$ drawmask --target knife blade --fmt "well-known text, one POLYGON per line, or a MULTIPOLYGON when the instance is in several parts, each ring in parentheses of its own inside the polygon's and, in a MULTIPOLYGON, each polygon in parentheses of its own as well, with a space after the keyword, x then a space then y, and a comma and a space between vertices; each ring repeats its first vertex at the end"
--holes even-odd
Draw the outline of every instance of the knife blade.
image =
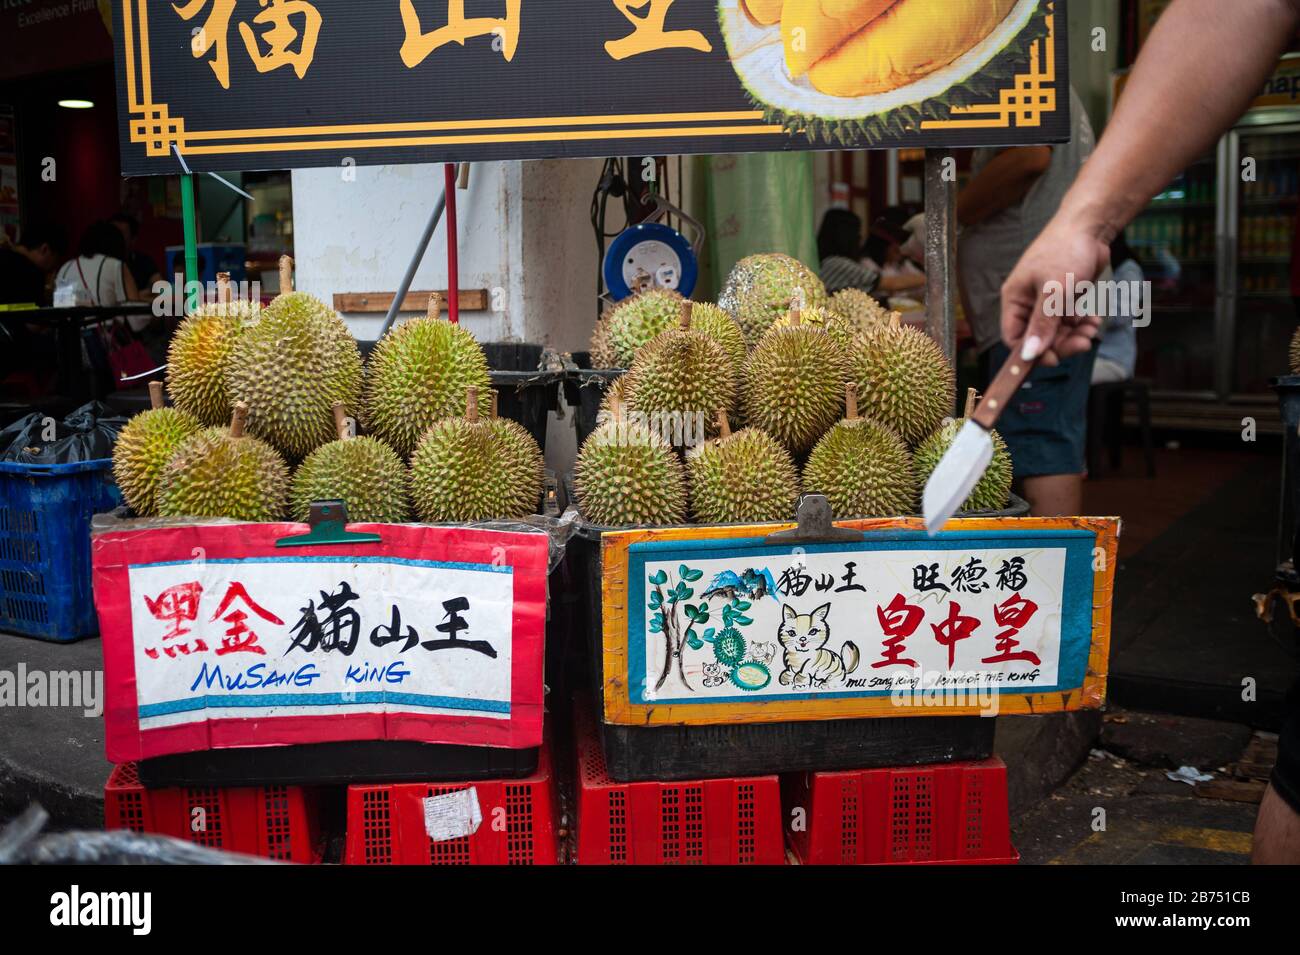
POLYGON ((993 445, 990 433, 1005 408, 1037 364, 1038 360, 1025 361, 1014 351, 993 381, 977 409, 971 414, 929 478, 923 494, 923 513, 928 534, 933 537, 958 511, 987 469, 993 457, 993 445))

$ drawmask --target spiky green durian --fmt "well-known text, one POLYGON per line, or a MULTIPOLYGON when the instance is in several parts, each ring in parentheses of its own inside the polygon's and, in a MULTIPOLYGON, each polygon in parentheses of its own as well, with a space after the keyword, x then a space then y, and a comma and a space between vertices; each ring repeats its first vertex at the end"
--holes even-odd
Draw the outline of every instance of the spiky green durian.
POLYGON ((405 464, 392 448, 374 437, 354 437, 340 404, 337 408, 338 440, 322 446, 310 454, 294 472, 290 494, 290 517, 303 523, 308 519, 312 502, 339 499, 345 502, 349 521, 371 523, 401 523, 409 520, 409 473, 405 464))
POLYGON ((360 402, 363 382, 363 364, 356 341, 339 315, 313 296, 300 292, 287 292, 262 311, 257 321, 246 325, 234 344, 227 371, 227 387, 231 401, 247 403, 252 409, 248 425, 249 433, 266 441, 292 460, 299 460, 334 437, 332 407, 338 401, 355 408, 360 402))
POLYGON ((814 327, 798 324, 773 328, 765 335, 751 354, 743 374, 742 403, 748 423, 771 434, 797 456, 809 450, 821 436, 838 418, 843 407, 843 385, 847 368, 844 351, 829 335, 814 327))
POLYGON ((878 302, 875 297, 859 289, 853 288, 844 288, 831 297, 829 309, 838 315, 856 332, 866 332, 890 321, 890 312, 878 302))
POLYGON ((603 317, 596 324, 590 346, 590 363, 592 369, 609 369, 619 367, 617 355, 610 337, 608 321, 603 317))
POLYGON ((150 386, 154 396, 154 408, 135 416, 119 434, 114 448, 113 461, 114 478, 128 506, 140 517, 151 517, 157 515, 157 495, 160 479, 168 463, 180 444, 200 430, 201 424, 190 415, 178 409, 163 407, 161 383, 154 383, 150 386))
MULTIPOLYGON (((1006 444, 995 429, 990 432, 994 449, 993 458, 986 471, 959 510, 964 512, 973 511, 998 511, 1007 508, 1013 477, 1012 460, 1006 444)), ((962 418, 945 422, 918 446, 913 456, 919 486, 923 487, 967 420, 962 418)))
POLYGON ((230 358, 238 338, 246 326, 257 321, 261 310, 260 302, 244 300, 226 300, 207 304, 187 316, 179 325, 168 349, 167 385, 176 407, 188 413, 205 426, 218 426, 230 421, 233 404, 227 385, 230 358))
POLYGON ((803 485, 808 492, 825 494, 831 504, 834 517, 841 519, 902 516, 913 513, 916 507, 917 485, 910 453, 902 439, 884 424, 856 417, 856 408, 850 406, 848 417, 832 428, 817 444, 810 455, 803 474, 803 485))
POLYGON ((790 256, 776 252, 745 257, 733 268, 718 299, 718 305, 730 314, 741 327, 749 344, 753 346, 776 320, 794 308, 808 309, 824 305, 828 299, 825 287, 820 278, 807 266, 790 256))
POLYGON ((408 458, 425 432, 437 422, 466 415, 466 397, 471 387, 486 395, 492 386, 486 357, 481 346, 467 330, 440 318, 440 305, 434 300, 427 316, 397 326, 378 343, 370 359, 364 419, 367 429, 408 458))
POLYGON ((687 301, 681 305, 680 327, 662 334, 640 351, 629 372, 623 393, 629 409, 659 421, 667 421, 670 415, 683 422, 683 431, 697 421, 702 428, 689 427, 690 433, 709 433, 716 423, 718 413, 730 408, 735 399, 735 378, 733 366, 723 346, 714 339, 693 327, 693 306, 687 301))
POLYGON ((163 472, 158 497, 158 513, 164 517, 226 518, 252 522, 274 522, 284 517, 289 481, 289 469, 280 453, 267 443, 243 432, 242 405, 237 404, 234 424, 230 427, 215 427, 202 430, 188 438, 179 445, 163 472))
POLYGON ((607 386, 600 406, 599 411, 608 413, 618 406, 627 407, 627 376, 623 375, 610 382, 607 386))
POLYGON ((697 303, 693 305, 691 321, 693 328, 718 342, 724 349, 737 375, 748 356, 748 345, 743 331, 730 314, 717 305, 708 303, 697 303))
POLYGON ((780 23, 758 20, 743 8, 746 0, 724 0, 719 7, 723 35, 734 67, 753 103, 765 112, 765 119, 809 140, 865 146, 921 133, 923 121, 952 119, 956 107, 997 100, 1000 90, 1013 85, 1014 76, 1028 68, 1032 46, 1048 34, 1048 11, 1033 0, 785 0, 780 23))
POLYGON ((672 448, 663 438, 641 423, 627 420, 616 409, 609 419, 594 431, 581 448, 575 468, 575 487, 580 514, 590 523, 602 526, 642 525, 654 526, 684 523, 686 518, 686 481, 682 466, 672 448))
MULTIPOLYGON (((603 317, 609 353, 615 363, 610 367, 629 368, 640 349, 662 333, 676 326, 684 298, 671 289, 653 288, 618 302, 603 317)), ((600 343, 593 340, 593 353, 600 343)))
POLYGON ((787 449, 764 431, 751 428, 734 433, 725 430, 724 436, 688 451, 687 462, 691 508, 697 521, 704 524, 748 523, 787 520, 793 516, 799 492, 798 474, 787 449))
POLYGON ((913 447, 932 432, 944 418, 952 414, 955 398, 955 374, 939 346, 923 331, 899 324, 896 314, 892 322, 857 338, 849 351, 850 377, 857 384, 863 415, 888 426, 913 447))
POLYGON ((411 497, 416 515, 424 523, 456 523, 518 519, 536 512, 541 497, 544 478, 543 456, 534 439, 521 425, 503 418, 479 418, 477 389, 471 389, 466 401, 467 415, 438 421, 423 435, 411 459, 411 497))

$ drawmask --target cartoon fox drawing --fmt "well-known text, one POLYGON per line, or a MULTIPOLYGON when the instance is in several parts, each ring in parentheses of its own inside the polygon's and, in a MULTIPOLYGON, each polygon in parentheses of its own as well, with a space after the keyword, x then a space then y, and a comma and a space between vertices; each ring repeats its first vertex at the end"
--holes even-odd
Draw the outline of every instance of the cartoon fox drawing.
POLYGON ((830 608, 829 603, 815 609, 811 614, 799 614, 789 605, 783 606, 783 619, 778 629, 778 639, 784 651, 783 658, 784 668, 779 677, 780 684, 786 686, 819 688, 833 680, 842 681, 855 671, 860 661, 860 652, 853 642, 845 641, 839 653, 826 649, 831 634, 827 619, 830 608))

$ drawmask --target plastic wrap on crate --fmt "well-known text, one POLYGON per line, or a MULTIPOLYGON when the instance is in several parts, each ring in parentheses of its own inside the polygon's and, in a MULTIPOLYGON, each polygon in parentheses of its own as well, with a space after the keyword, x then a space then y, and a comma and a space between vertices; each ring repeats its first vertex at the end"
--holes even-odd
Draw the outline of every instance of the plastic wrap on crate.
POLYGON ((320 862, 322 846, 318 821, 317 793, 309 788, 286 786, 250 788, 181 788, 147 789, 140 783, 135 764, 127 763, 116 766, 105 788, 105 828, 162 835, 185 840, 206 848, 286 862, 310 864, 320 862))
POLYGON ((347 799, 347 829, 344 862, 351 865, 555 865, 560 861, 559 802, 549 745, 543 745, 536 772, 523 779, 348 786, 347 799))
POLYGON ((996 757, 981 761, 928 766, 882 768, 858 771, 797 774, 784 778, 785 817, 792 849, 801 864, 851 865, 856 864, 1011 864, 1019 860, 1010 840, 1006 765, 996 757))
POLYGON ((379 535, 380 542, 279 548, 276 543, 307 533, 305 524, 99 519, 94 529, 95 598, 104 636, 106 695, 106 746, 110 760, 124 762, 203 750, 375 740, 524 749, 541 745, 543 649, 548 569, 562 551, 565 526, 540 516, 534 521, 479 526, 349 525, 348 532, 379 535))

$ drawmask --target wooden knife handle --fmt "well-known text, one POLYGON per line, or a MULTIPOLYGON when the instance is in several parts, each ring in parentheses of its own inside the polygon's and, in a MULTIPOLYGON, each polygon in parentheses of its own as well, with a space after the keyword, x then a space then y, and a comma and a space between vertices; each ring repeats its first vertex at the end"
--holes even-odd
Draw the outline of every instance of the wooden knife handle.
POLYGON ((992 382, 973 416, 973 420, 987 430, 991 430, 1004 410, 1038 363, 1038 359, 1025 362, 1015 350, 992 382))

